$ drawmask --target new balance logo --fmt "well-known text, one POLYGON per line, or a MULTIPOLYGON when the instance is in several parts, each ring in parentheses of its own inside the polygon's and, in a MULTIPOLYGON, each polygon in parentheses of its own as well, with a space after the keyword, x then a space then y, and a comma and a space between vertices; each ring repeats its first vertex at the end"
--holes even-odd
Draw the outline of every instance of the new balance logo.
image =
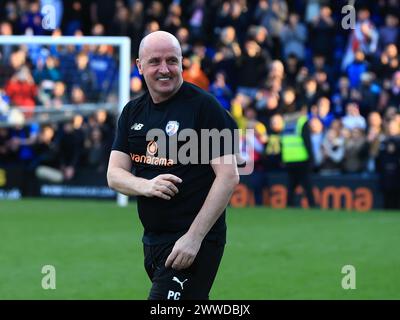
POLYGON ((180 284, 180 285, 183 291, 183 284, 189 279, 185 279, 185 280, 181 282, 178 278, 174 276, 172 280, 173 281, 174 281, 180 284))
POLYGON ((131 126, 131 130, 135 130, 136 131, 141 130, 144 125, 140 123, 135 123, 131 126))

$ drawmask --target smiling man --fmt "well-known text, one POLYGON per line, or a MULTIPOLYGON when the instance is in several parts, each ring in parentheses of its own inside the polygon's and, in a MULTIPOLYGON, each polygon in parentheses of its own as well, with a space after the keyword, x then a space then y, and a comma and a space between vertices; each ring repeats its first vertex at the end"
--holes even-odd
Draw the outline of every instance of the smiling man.
POLYGON ((149 91, 126 105, 118 122, 118 127, 110 158, 107 176, 109 185, 113 189, 124 194, 137 196, 138 212, 144 228, 143 239, 146 271, 152 282, 149 299, 207 299, 216 275, 223 254, 226 238, 225 210, 234 188, 239 180, 233 148, 214 148, 210 143, 216 141, 210 138, 206 148, 197 146, 195 159, 204 159, 204 152, 207 156, 207 163, 197 161, 185 162, 170 153, 170 145, 176 141, 178 149, 184 145, 194 141, 176 139, 182 130, 190 130, 200 137, 202 130, 216 129, 220 131, 229 127, 233 137, 233 126, 226 113, 214 97, 196 86, 183 81, 182 74, 182 54, 179 42, 173 35, 161 30, 148 35, 142 39, 139 49, 139 57, 136 62, 140 73, 144 78, 149 91), (149 138, 149 131, 156 129, 165 132, 166 139, 149 138), (169 150, 164 155, 160 150, 169 150))

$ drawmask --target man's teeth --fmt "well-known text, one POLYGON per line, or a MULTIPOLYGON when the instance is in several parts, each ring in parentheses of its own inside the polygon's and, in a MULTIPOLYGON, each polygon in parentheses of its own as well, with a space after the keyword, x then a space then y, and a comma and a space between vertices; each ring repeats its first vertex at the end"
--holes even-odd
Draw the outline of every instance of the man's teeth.
POLYGON ((170 80, 170 78, 169 77, 165 77, 163 78, 158 78, 158 80, 165 81, 170 80))

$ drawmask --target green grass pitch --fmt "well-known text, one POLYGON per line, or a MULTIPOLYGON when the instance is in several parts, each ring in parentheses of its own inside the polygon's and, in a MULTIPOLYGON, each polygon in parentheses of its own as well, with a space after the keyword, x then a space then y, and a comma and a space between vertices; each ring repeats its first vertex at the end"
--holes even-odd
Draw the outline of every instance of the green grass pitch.
MULTIPOLYGON (((210 299, 255 299, 259 300, 278 299, 400 299, 400 212, 374 212, 362 213, 341 211, 303 210, 278 210, 267 208, 249 208, 237 209, 229 208, 227 213, 228 227, 228 241, 222 263, 211 293, 210 299), (341 285, 344 276, 341 272, 343 265, 353 265, 356 270, 356 290, 344 290, 341 285)), ((0 201, 0 299, 146 299, 151 284, 144 270, 141 240, 142 229, 136 213, 136 204, 131 204, 126 208, 118 208, 112 201, 44 200, 28 200, 15 201, 0 201), (41 271, 44 265, 53 265, 56 269, 56 290, 44 290, 41 285, 43 275, 41 271)))

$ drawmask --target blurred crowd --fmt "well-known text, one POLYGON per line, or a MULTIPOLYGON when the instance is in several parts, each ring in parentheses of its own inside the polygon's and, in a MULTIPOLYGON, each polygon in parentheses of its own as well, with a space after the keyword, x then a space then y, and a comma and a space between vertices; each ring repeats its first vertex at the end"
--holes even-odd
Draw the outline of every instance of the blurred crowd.
MULTIPOLYGON (((183 51, 184 79, 212 93, 232 115, 242 129, 254 129, 256 134, 254 162, 258 171, 282 171, 280 156, 280 133, 284 125, 284 115, 300 111, 307 113, 312 137, 314 171, 323 174, 358 173, 379 172, 387 190, 392 190, 400 180, 400 71, 399 59, 400 29, 400 4, 398 0, 356 1, 354 22, 342 13, 342 8, 349 2, 340 0, 230 0, 159 0, 151 1, 129 0, 122 1, 46 0, 39 1, 18 0, 3 1, 0 7, 0 34, 62 35, 129 36, 132 44, 131 98, 139 96, 146 88, 134 64, 140 39, 148 33, 161 29, 173 33, 181 43, 183 51), (57 30, 51 31, 42 29, 40 7, 47 4, 53 5, 57 13, 57 30), (342 23, 344 18, 353 25, 349 29, 342 23)), ((0 47, 0 117, 2 105, 32 107, 37 104, 60 109, 63 104, 112 100, 117 75, 118 55, 110 46, 92 46, 39 49, 35 47, 19 48, 0 47)), ((33 157, 41 158, 43 143, 53 143, 69 157, 74 166, 84 163, 91 163, 90 151, 109 137, 106 132, 113 129, 113 121, 101 122, 97 113, 89 117, 75 118, 67 123, 50 124, 20 128, 0 129, 0 147, 1 163, 17 158, 24 161, 24 148, 29 146, 33 157), (72 141, 76 139, 86 152, 72 151, 72 141), (69 135, 78 137, 70 140, 69 135), (67 142, 70 149, 62 144, 67 142)), ((65 160, 58 152, 57 165, 66 168, 65 160)))

